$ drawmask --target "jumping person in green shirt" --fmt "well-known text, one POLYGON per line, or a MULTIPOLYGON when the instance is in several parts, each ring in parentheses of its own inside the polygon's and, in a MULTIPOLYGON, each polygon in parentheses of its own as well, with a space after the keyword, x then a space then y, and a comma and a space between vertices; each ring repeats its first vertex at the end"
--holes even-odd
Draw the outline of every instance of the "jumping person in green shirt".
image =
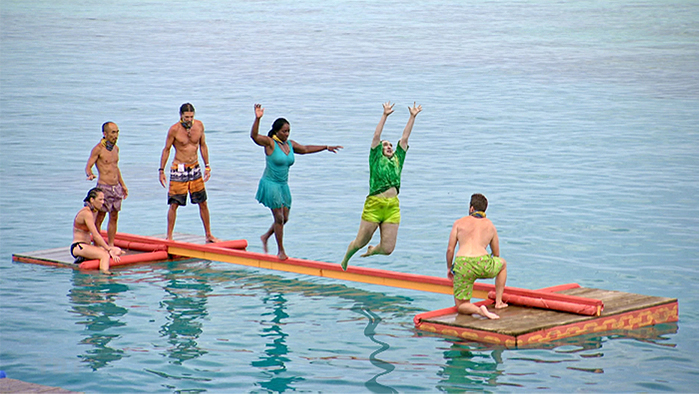
POLYGON ((360 256, 365 257, 377 254, 389 255, 393 252, 396 242, 400 220, 400 212, 398 195, 400 187, 401 173, 408 147, 408 139, 411 133, 416 116, 422 109, 422 105, 408 107, 410 114, 409 118, 395 152, 391 143, 380 138, 387 118, 393 111, 394 104, 388 102, 383 104, 383 114, 376 128, 372 141, 369 159, 370 175, 370 191, 365 201, 360 226, 357 237, 349 245, 341 265, 344 271, 351 257, 362 248, 368 244, 376 230, 380 229, 381 240, 377 246, 369 246, 366 253, 360 256))

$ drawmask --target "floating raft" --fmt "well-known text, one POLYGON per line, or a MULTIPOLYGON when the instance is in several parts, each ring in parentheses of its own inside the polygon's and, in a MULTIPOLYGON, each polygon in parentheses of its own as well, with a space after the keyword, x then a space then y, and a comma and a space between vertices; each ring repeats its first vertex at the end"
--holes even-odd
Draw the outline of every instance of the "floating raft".
MULTIPOLYGON (((510 307, 494 311, 502 318, 494 320, 458 314, 455 307, 419 314, 414 317, 415 327, 419 330, 481 342, 493 343, 507 347, 527 347, 575 336, 614 330, 629 330, 662 323, 678 321, 678 301, 674 299, 595 289, 583 288, 576 284, 569 284, 536 290, 507 287, 503 297, 510 307)), ((244 239, 205 244, 203 237, 178 234, 172 242, 163 238, 117 233, 115 244, 127 250, 127 255, 121 258, 129 264, 191 258, 230 263, 259 268, 386 286, 453 295, 452 280, 443 278, 353 266, 343 271, 339 264, 292 258, 283 261, 272 255, 246 251, 247 243, 244 239), (130 255, 137 255, 132 262, 130 255)), ((74 265, 67 247, 13 255, 13 260, 30 263, 66 266, 83 269, 97 269, 97 261, 85 262, 78 266, 74 265)), ((476 305, 492 305, 495 285, 475 282, 472 297, 486 300, 476 305)))
MULTIPOLYGON (((144 242, 135 241, 127 235, 119 234, 115 239, 115 245, 121 248, 124 252, 119 262, 110 261, 110 267, 114 267, 144 263, 153 263, 186 259, 186 257, 170 254, 165 240, 161 238, 150 237, 144 242)), ((99 260, 88 260, 78 264, 74 264, 75 259, 71 256, 69 246, 17 254, 12 255, 14 261, 44 265, 68 267, 75 269, 88 270, 97 270, 99 266, 99 260)), ((200 243, 205 244, 205 237, 185 234, 173 234, 176 240, 193 244, 200 243)), ((246 240, 234 240, 217 243, 220 247, 227 247, 244 249, 248 246, 246 240)), ((106 233, 102 233, 106 238, 106 233)))
MULTIPOLYGON (((491 343, 511 348, 532 347, 549 342, 576 336, 618 330, 631 330, 658 324, 678 321, 678 299, 648 296, 630 293, 580 287, 577 283, 539 291, 582 298, 599 300, 604 303, 604 308, 599 315, 588 315, 516 305, 497 310, 488 308, 500 316, 500 319, 492 320, 471 315, 458 314, 455 307, 419 314, 414 317, 415 327, 420 330, 473 341, 491 343)), ((493 300, 485 300, 475 305, 491 305, 493 300)), ((504 299, 507 299, 509 288, 505 288, 504 299)))

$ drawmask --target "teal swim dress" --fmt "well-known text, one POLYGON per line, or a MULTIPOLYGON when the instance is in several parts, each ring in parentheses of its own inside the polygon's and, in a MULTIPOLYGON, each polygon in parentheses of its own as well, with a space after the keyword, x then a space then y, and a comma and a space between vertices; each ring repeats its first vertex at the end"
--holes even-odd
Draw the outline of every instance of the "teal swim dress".
POLYGON ((256 195, 256 200, 265 206, 272 209, 277 209, 283 207, 291 208, 292 199, 288 184, 288 178, 289 168, 295 161, 293 148, 290 140, 285 141, 289 146, 289 153, 285 154, 276 142, 272 155, 266 155, 266 167, 263 175, 259 183, 256 195))

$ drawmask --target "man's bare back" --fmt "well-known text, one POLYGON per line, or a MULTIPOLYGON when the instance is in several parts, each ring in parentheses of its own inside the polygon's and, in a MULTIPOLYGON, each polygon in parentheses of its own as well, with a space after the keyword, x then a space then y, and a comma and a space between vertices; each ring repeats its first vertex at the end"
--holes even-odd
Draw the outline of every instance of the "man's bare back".
POLYGON ((498 243, 498 236, 494 225, 488 218, 479 218, 472 216, 465 216, 454 223, 453 228, 459 247, 456 253, 456 256, 474 257, 486 255, 488 254, 486 247, 490 246, 494 255, 499 256, 498 243))

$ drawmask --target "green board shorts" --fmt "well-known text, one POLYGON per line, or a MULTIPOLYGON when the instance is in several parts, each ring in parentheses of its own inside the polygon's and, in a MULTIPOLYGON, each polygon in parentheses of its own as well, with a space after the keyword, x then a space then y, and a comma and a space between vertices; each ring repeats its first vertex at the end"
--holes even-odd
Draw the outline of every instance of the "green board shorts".
POLYGON ((390 223, 399 224, 401 217, 400 213, 399 200, 397 196, 389 198, 374 196, 368 196, 365 201, 361 219, 373 223, 390 223))
POLYGON ((453 266, 454 279, 453 280, 453 287, 454 297, 461 300, 471 300, 473 289, 473 285, 476 279, 494 278, 501 270, 503 266, 503 260, 499 257, 495 257, 491 255, 484 255, 475 257, 460 256, 456 256, 453 266))

